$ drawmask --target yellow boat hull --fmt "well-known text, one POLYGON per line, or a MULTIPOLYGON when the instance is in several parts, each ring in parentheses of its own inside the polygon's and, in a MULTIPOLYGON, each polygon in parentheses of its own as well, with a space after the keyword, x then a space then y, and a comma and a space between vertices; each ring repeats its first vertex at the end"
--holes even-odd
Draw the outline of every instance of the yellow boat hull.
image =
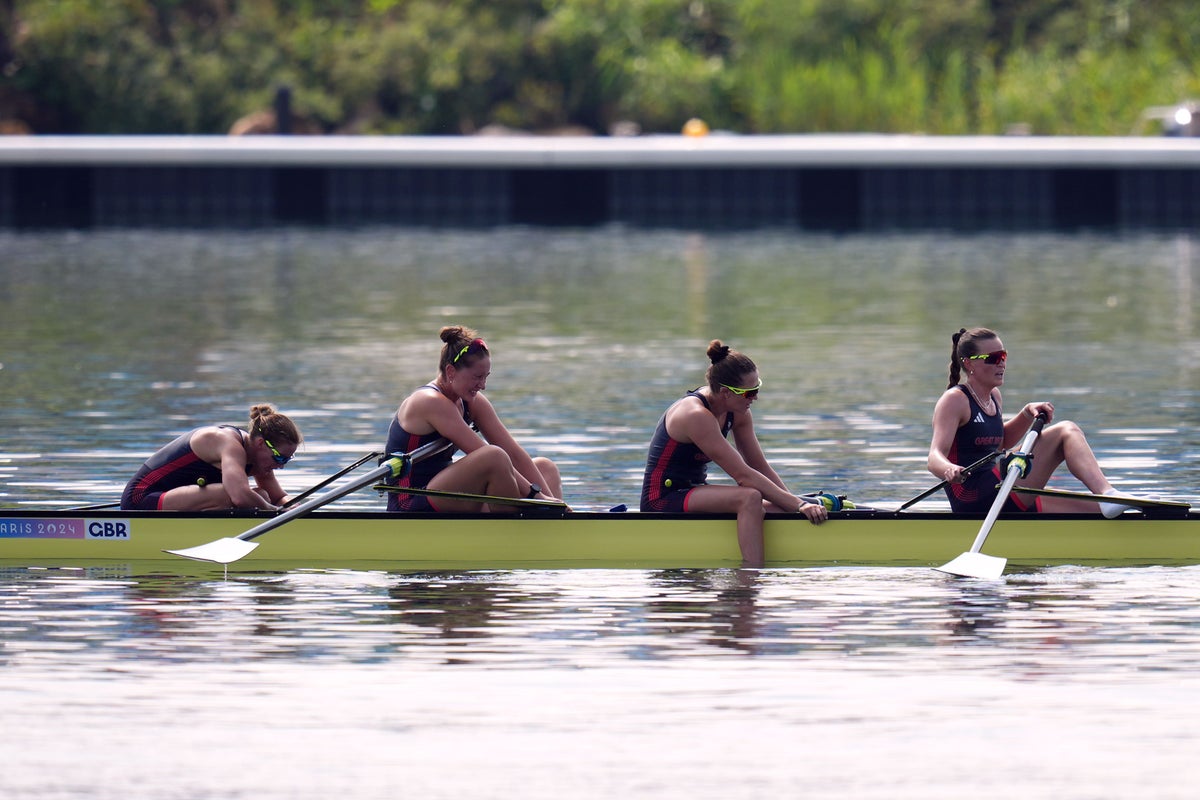
MULTIPOLYGON (((293 568, 448 569, 730 567, 740 563, 733 516, 584 512, 550 516, 397 515, 319 510, 262 534, 254 551, 229 567, 233 571, 256 571, 293 568)), ((126 564, 190 574, 223 569, 219 565, 191 562, 163 552, 192 547, 245 532, 270 517, 247 514, 189 514, 106 511, 84 512, 0 511, 0 564, 7 566, 80 566, 126 564)), ((982 517, 872 510, 838 512, 820 527, 792 515, 768 515, 765 531, 767 566, 938 566, 971 546, 982 517)), ((1099 565, 1200 565, 1200 514, 1194 511, 1166 519, 1131 512, 1114 521, 1091 515, 1004 515, 993 526, 983 552, 1008 558, 1010 567, 1064 564, 1099 565)))

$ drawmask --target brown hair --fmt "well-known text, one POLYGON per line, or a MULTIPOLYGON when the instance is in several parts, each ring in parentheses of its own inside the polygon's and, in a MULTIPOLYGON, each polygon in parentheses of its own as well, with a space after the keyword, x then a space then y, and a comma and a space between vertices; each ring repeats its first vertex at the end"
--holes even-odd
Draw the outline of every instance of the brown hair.
POLYGON ((949 381, 947 389, 952 388, 960 382, 961 366, 964 360, 980 352, 978 342, 982 340, 998 338, 998 334, 992 330, 986 328, 979 327, 970 329, 962 328, 952 336, 952 349, 949 367, 949 381))
POLYGON ((442 328, 439 334, 441 340, 445 343, 441 351, 439 366, 439 372, 443 374, 447 366, 466 367, 483 355, 490 355, 487 345, 474 330, 461 326, 447 326, 442 328))
POLYGON ((740 386, 740 382, 743 376, 757 369, 755 363, 747 356, 727 346, 718 339, 714 339, 710 343, 707 350, 707 355, 711 363, 706 373, 706 378, 708 385, 713 392, 718 392, 722 384, 740 386))
POLYGON ((278 447, 279 440, 286 440, 298 445, 304 440, 298 428, 290 418, 276 411, 272 405, 263 403, 252 406, 250 410, 249 430, 251 435, 259 435, 268 440, 278 447))

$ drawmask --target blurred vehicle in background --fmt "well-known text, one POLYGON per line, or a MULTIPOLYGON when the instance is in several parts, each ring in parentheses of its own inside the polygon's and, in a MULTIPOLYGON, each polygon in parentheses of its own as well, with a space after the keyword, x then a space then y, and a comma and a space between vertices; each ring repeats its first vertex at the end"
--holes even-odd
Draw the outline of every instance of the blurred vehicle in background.
POLYGON ((1149 107, 1143 111, 1131 135, 1142 135, 1146 122, 1157 121, 1161 127, 1161 133, 1165 136, 1193 137, 1200 136, 1200 101, 1192 100, 1184 100, 1173 105, 1149 107))

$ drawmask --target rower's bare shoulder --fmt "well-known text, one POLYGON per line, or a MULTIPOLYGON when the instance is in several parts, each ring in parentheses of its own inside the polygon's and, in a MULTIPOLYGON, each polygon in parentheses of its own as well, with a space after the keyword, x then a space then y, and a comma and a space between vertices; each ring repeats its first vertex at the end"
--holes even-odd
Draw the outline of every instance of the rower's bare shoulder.
POLYGON ((215 464, 220 462, 226 454, 235 450, 240 451, 244 448, 240 432, 234 428, 215 426, 206 426, 196 430, 190 441, 190 445, 194 453, 204 460, 215 464))
POLYGON ((956 387, 949 387, 939 398, 934 409, 934 415, 935 419, 940 416, 949 415, 960 419, 969 416, 970 410, 970 404, 965 394, 956 387))
POLYGON ((198 428, 192 435, 191 440, 193 447, 198 444, 212 443, 216 444, 227 441, 236 442, 240 444, 241 438, 237 430, 233 428, 212 425, 198 428))

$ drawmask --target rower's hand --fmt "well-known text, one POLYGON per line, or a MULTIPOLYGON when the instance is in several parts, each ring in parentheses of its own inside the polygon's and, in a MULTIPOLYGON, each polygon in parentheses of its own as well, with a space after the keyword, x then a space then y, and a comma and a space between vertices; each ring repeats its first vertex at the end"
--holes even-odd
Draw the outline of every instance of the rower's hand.
POLYGON ((569 512, 573 511, 570 506, 566 504, 564 500, 542 493, 537 496, 537 499, 557 503, 561 503, 565 506, 564 511, 569 512))
POLYGON ((1031 423, 1040 414, 1044 414, 1046 418, 1046 425, 1052 424, 1054 413, 1054 407, 1052 403, 1045 401, 1027 403, 1023 408, 1021 413, 1026 416, 1031 423))
POLYGON ((828 519, 828 512, 825 506, 820 503, 814 503, 802 501, 797 513, 805 515, 808 520, 814 524, 819 524, 828 519))
POLYGON ((963 473, 965 468, 961 465, 957 465, 951 464, 945 471, 942 476, 945 481, 952 484, 961 484, 965 479, 963 473))

